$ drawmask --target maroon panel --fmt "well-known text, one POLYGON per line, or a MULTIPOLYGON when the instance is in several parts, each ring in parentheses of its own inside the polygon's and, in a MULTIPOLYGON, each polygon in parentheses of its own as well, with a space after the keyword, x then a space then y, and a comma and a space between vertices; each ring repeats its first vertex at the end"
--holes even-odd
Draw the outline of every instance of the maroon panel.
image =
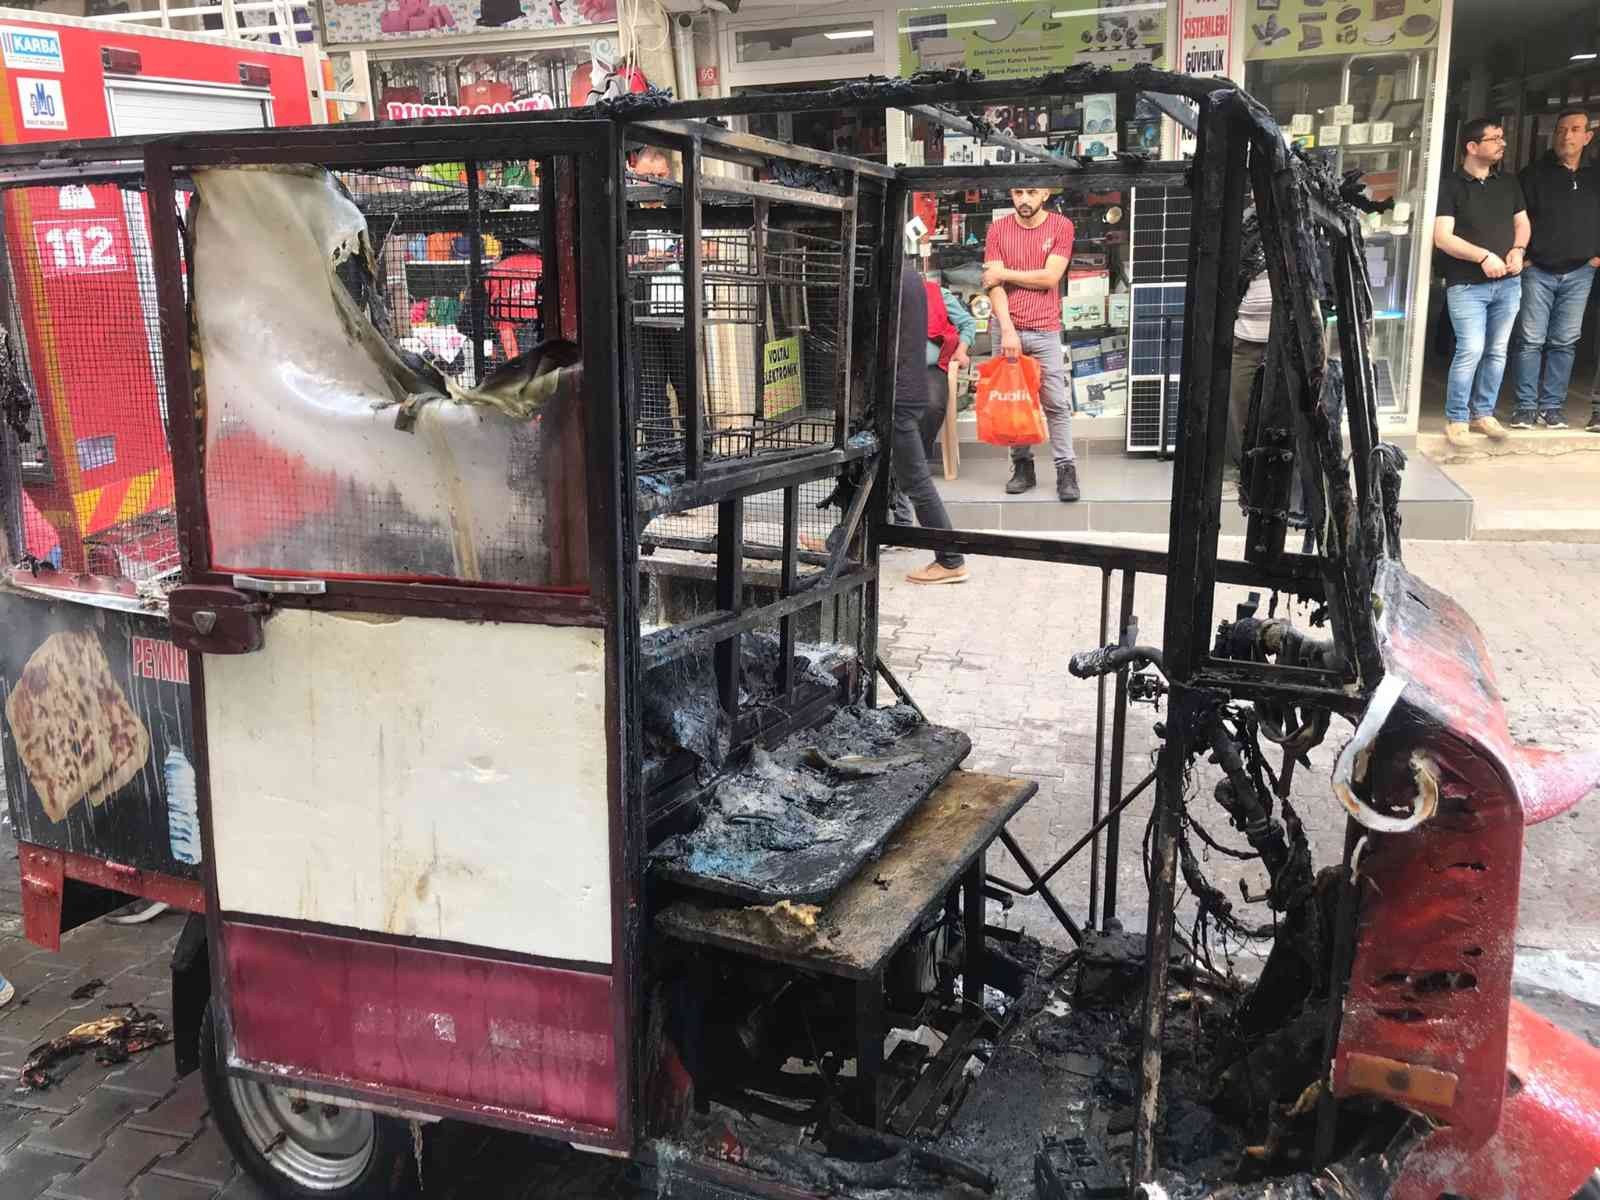
POLYGON ((223 938, 229 974, 229 1003, 237 1056, 249 1063, 286 1067, 355 1086, 402 1091, 468 1112, 491 1109, 499 1120, 524 1120, 534 1128, 555 1122, 612 1130, 617 1124, 617 1058, 612 1031, 612 980, 604 975, 225 921, 223 938))

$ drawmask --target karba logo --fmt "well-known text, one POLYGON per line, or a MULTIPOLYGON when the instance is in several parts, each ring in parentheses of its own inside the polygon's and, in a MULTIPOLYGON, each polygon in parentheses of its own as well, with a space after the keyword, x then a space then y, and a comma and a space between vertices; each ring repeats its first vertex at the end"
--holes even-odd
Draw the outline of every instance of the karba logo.
POLYGON ((57 114, 55 100, 46 87, 44 81, 36 83, 28 99, 30 112, 33 116, 54 118, 57 114))

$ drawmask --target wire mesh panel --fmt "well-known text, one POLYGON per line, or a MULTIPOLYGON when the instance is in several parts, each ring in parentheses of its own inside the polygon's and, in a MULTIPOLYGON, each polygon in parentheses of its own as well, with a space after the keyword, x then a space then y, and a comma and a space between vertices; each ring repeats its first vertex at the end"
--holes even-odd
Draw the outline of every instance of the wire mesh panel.
POLYGON ((429 163, 412 171, 212 168, 193 174, 201 201, 191 234, 195 324, 205 408, 206 499, 213 565, 217 570, 388 579, 432 579, 574 589, 588 585, 582 406, 575 345, 543 340, 541 223, 532 164, 429 163))
POLYGON ((0 356, 7 394, 32 402, 28 442, 21 447, 24 470, 23 533, 25 553, 74 573, 84 572, 142 583, 175 577, 178 564, 171 461, 165 426, 166 400, 145 199, 138 191, 107 183, 8 188, 2 195, 7 283, 7 355, 0 356))
POLYGON ((689 363, 697 370, 703 457, 708 460, 746 458, 775 451, 830 443, 833 437, 833 412, 842 381, 840 304, 845 258, 843 221, 854 215, 779 213, 763 199, 734 204, 708 181, 699 243, 701 347, 692 353, 686 343, 686 269, 681 200, 641 200, 630 204, 628 237, 629 319, 633 327, 637 446, 643 471, 682 466, 686 456, 686 401, 689 363))

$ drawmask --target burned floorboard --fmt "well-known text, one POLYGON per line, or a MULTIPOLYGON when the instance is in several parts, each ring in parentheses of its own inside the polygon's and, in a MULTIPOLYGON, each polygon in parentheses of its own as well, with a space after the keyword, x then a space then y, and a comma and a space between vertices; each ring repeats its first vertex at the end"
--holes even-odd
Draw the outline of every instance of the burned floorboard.
POLYGON ((866 865, 818 910, 787 902, 778 906, 734 907, 697 899, 680 899, 658 915, 656 928, 668 937, 850 978, 865 978, 879 972, 889 957, 941 903, 962 872, 1038 789, 1035 782, 956 770, 888 838, 880 858, 866 865))
POLYGON ((796 733, 769 752, 756 747, 748 764, 719 781, 707 797, 701 822, 693 831, 668 839, 655 853, 655 872, 661 880, 755 904, 822 904, 881 851, 892 834, 970 752, 970 739, 959 731, 922 723, 914 711, 902 706, 890 709, 846 708, 821 727, 796 733))

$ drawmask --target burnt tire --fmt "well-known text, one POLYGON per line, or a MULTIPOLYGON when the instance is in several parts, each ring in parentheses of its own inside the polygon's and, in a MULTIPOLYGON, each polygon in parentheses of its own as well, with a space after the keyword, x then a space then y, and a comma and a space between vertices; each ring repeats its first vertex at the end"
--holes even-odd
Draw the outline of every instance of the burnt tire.
POLYGON ((415 1176, 411 1135, 402 1121, 360 1109, 293 1101, 286 1089, 228 1073, 222 1057, 213 1005, 207 1005, 200 1029, 200 1071, 212 1118, 238 1163, 272 1195, 287 1200, 375 1200, 412 1195, 415 1176))

